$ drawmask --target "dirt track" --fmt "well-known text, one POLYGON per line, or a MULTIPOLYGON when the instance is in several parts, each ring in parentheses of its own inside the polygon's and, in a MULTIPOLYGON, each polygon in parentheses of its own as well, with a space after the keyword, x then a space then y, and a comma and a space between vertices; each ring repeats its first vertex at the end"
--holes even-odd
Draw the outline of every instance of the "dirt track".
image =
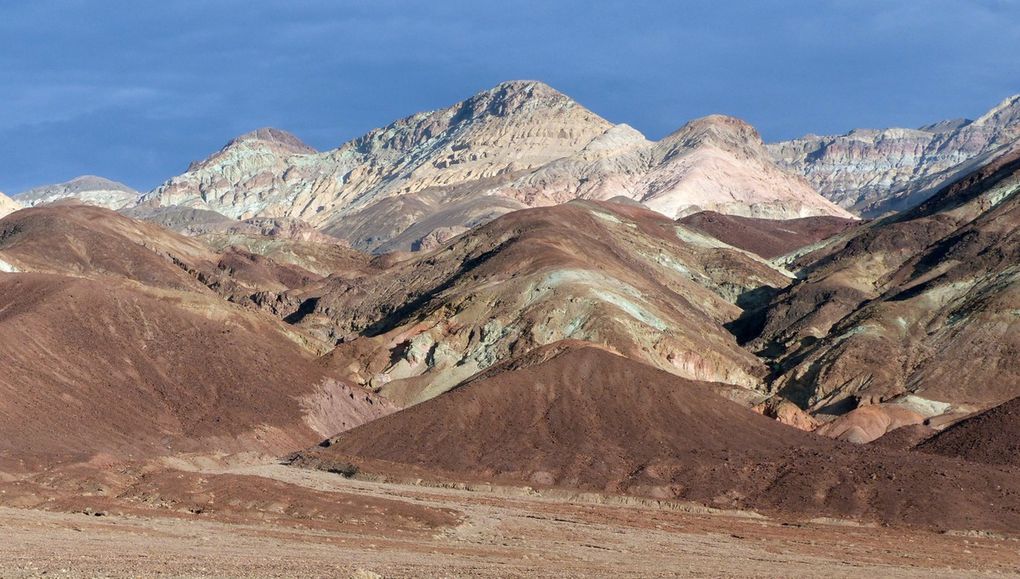
POLYGON ((95 517, 81 514, 0 508, 0 576, 152 576, 352 576, 360 570, 391 576, 523 577, 544 576, 730 576, 873 577, 1020 576, 1020 542, 1012 539, 942 535, 839 524, 785 524, 744 514, 714 514, 693 506, 687 511, 650 505, 597 504, 594 497, 535 497, 520 491, 475 491, 408 486, 345 479, 337 475, 274 465, 255 465, 204 474, 235 474, 270 478, 315 490, 406 502, 410 505, 456 510, 463 518, 460 524, 423 533, 354 525, 325 529, 295 521, 225 523, 195 515, 183 516, 155 511, 143 515, 95 517))

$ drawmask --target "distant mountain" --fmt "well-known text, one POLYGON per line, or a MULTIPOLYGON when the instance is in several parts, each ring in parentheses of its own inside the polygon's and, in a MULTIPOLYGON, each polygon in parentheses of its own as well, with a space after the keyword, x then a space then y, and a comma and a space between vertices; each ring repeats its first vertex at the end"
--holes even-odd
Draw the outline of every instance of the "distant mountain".
POLYGON ((140 196, 139 192, 121 183, 101 177, 90 175, 76 177, 68 182, 34 188, 15 195, 16 199, 25 206, 34 206, 69 199, 75 199, 83 203, 115 210, 123 208, 136 202, 140 196))
POLYGON ((921 203, 941 186, 973 169, 1020 138, 1020 94, 1006 99, 976 120, 957 119, 938 122, 916 129, 858 129, 839 136, 808 135, 802 138, 767 145, 772 157, 780 166, 803 175, 827 198, 866 217, 907 209, 921 203))
POLYGON ((850 218, 850 214, 822 198, 806 180, 779 168, 773 163, 757 131, 742 120, 721 115, 713 115, 692 121, 658 142, 648 141, 637 131, 625 125, 616 125, 575 155, 558 160, 499 189, 499 193, 528 203, 537 198, 552 203, 578 198, 603 199, 621 195, 635 200, 673 219, 704 210, 749 217, 780 219, 825 215, 850 218))
POLYGON ((22 208, 21 204, 0 192, 0 218, 22 208))
POLYGON ((145 196, 143 203, 152 206, 180 205, 215 211, 233 218, 262 217, 297 217, 348 241, 356 248, 378 251, 425 248, 517 208, 553 205, 577 198, 604 199, 624 195, 672 217, 707 209, 750 216, 776 218, 849 214, 819 196, 806 181, 775 166, 754 129, 739 120, 718 116, 696 120, 659 142, 650 142, 634 129, 609 122, 541 82, 512 80, 443 110, 413 115, 321 154, 281 130, 265 129, 244 135, 145 196))

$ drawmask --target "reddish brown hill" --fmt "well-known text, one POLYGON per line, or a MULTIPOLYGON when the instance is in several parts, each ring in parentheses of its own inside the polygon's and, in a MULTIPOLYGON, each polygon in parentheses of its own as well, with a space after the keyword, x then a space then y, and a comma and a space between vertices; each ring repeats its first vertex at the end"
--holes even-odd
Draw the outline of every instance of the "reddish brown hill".
POLYGON ((0 274, 0 350, 5 353, 0 375, 0 463, 82 460, 98 452, 136 458, 177 451, 280 451, 305 445, 345 424, 347 428, 384 414, 388 406, 373 397, 330 380, 301 345, 299 335, 290 335, 274 321, 234 306, 212 295, 146 289, 136 284, 26 273, 0 274))
POLYGON ((172 233, 155 225, 127 218, 107 209, 79 204, 63 204, 22 210, 0 220, 0 258, 21 270, 84 276, 109 275, 130 279, 148 285, 174 289, 202 290, 202 284, 175 262, 192 264, 215 262, 216 256, 208 247, 195 240, 172 233))
POLYGON ((916 449, 922 452, 962 458, 966 460, 980 463, 1008 465, 1020 468, 1020 396, 998 406, 957 423, 919 445, 916 449))
POLYGON ((857 220, 832 216, 821 216, 782 220, 761 219, 728 215, 708 211, 698 213, 679 219, 679 223, 703 232, 731 246, 746 250, 768 259, 789 253, 795 250, 821 241, 843 232, 860 224, 857 220))
POLYGON ((224 298, 252 302, 307 282, 318 277, 300 268, 234 249, 220 256, 201 243, 103 209, 77 204, 23 210, 0 221, 0 269, 15 272, 0 274, 0 411, 0 467, 23 468, 86 459, 98 453, 136 459, 181 451, 287 451, 334 432, 338 425, 352 426, 385 413, 392 407, 356 388, 352 389, 331 378, 314 357, 321 345, 275 319, 235 305, 224 298))
MULTIPOLYGON (((59 274, 80 277, 130 280, 149 287, 220 295, 228 300, 254 308, 268 310, 282 318, 300 307, 301 297, 289 293, 317 283, 323 277, 302 267, 298 263, 316 264, 316 255, 328 256, 325 260, 335 264, 333 247, 342 255, 355 253, 335 245, 322 244, 324 251, 308 255, 306 259, 287 259, 286 251, 269 248, 272 243, 317 246, 321 244, 251 236, 247 237, 251 251, 242 244, 227 244, 220 253, 201 241, 97 207, 69 203, 28 209, 0 220, 0 263, 0 270, 59 274)), ((338 260, 355 272, 367 260, 363 258, 358 263, 345 261, 338 260)))
POLYGON ((792 444, 812 442, 807 435, 749 411, 716 395, 710 384, 689 381, 593 347, 579 347, 556 352, 547 361, 540 351, 531 355, 538 363, 515 364, 510 372, 492 371, 442 396, 337 438, 331 451, 471 475, 602 487, 621 483, 620 478, 656 457, 737 448, 782 449, 792 444))
POLYGON ((350 462, 364 470, 398 476, 497 481, 625 492, 698 501, 719 506, 759 509, 803 516, 829 515, 948 528, 1015 530, 1020 523, 1020 480, 1016 471, 991 467, 970 468, 957 461, 882 450, 832 441, 779 424, 716 396, 711 384, 689 381, 595 348, 566 347, 547 355, 532 354, 533 360, 500 367, 446 394, 342 434, 294 458, 298 464, 343 471, 350 462))

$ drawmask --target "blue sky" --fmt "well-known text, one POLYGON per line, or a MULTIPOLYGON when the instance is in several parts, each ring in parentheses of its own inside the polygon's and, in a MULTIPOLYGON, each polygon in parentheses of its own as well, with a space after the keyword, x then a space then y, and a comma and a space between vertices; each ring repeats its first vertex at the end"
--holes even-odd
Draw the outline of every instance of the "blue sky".
POLYGON ((540 79, 614 122, 626 122, 656 139, 693 118, 716 112, 737 115, 756 125, 768 141, 809 133, 840 133, 855 127, 916 126, 944 118, 977 115, 1020 88, 1020 1, 1006 0, 567 1, 395 0, 328 1, 180 0, 168 1, 0 0, 0 190, 10 193, 86 173, 100 174, 146 191, 222 146, 231 137, 264 125, 290 130, 316 148, 326 149, 412 112, 444 107, 507 79, 540 79))

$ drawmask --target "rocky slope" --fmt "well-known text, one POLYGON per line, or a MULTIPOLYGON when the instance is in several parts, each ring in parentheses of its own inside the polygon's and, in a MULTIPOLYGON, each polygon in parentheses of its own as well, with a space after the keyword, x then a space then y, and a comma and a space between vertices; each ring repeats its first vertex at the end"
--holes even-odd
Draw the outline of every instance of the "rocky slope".
POLYGON ((1006 401, 1020 394, 1019 326, 1016 313, 1020 307, 1020 239, 1016 234, 1020 218, 1020 150, 1012 150, 948 186, 920 206, 897 216, 866 225, 799 259, 801 281, 782 291, 765 310, 758 335, 749 345, 774 361, 773 386, 780 394, 815 412, 841 414, 858 406, 876 404, 886 407, 880 422, 890 423, 894 405, 904 405, 924 419, 947 414, 941 421, 1006 401))
POLYGON ((659 142, 651 142, 626 125, 614 125, 541 82, 509 81, 446 109, 414 115, 367 134, 332 151, 316 153, 289 134, 268 128, 243 136, 146 195, 141 205, 151 207, 180 205, 218 212, 233 218, 262 217, 297 217, 348 241, 356 248, 377 251, 430 248, 469 228, 519 208, 551 205, 578 198, 601 199, 624 195, 672 217, 703 209, 772 218, 849 214, 819 196, 806 181, 774 166, 754 128, 738 120, 718 115, 694 121, 659 142))
POLYGON ((887 212, 907 209, 923 201, 941 186, 981 164, 998 151, 1020 138, 1020 94, 1006 99, 976 120, 961 119, 936 123, 917 129, 892 128, 883 130, 859 129, 837 136, 808 135, 802 138, 768 145, 773 158, 780 166, 803 175, 825 196, 843 207, 852 209, 866 216, 877 216, 887 212))
POLYGON ((742 307, 761 293, 787 284, 790 279, 759 258, 677 225, 666 217, 639 206, 587 201, 510 213, 451 241, 431 253, 388 264, 381 271, 360 277, 333 276, 308 293, 295 323, 311 333, 341 343, 331 356, 336 367, 345 368, 351 380, 377 388, 401 405, 431 398, 487 367, 533 348, 563 339, 590 340, 685 377, 755 388, 767 371, 755 357, 739 347, 724 326, 742 315, 742 307))
POLYGON ((924 442, 917 447, 917 451, 940 455, 957 457, 978 463, 1008 465, 1020 468, 1020 396, 972 417, 964 419, 924 442))
POLYGON ((115 210, 121 209, 135 203, 139 198, 141 194, 137 191, 123 184, 101 177, 89 175, 77 177, 67 182, 34 188, 15 195, 16 199, 25 206, 34 206, 69 199, 76 200, 83 203, 115 210))
POLYGON ((657 211, 674 218, 704 210, 751 217, 782 219, 819 215, 832 215, 850 218, 850 214, 821 199, 806 181, 775 166, 755 129, 741 120, 719 114, 692 121, 658 142, 649 142, 635 130, 619 124, 576 155, 559 160, 504 187, 501 192, 527 202, 539 196, 560 202, 576 198, 604 198, 622 196, 636 200, 657 211))

